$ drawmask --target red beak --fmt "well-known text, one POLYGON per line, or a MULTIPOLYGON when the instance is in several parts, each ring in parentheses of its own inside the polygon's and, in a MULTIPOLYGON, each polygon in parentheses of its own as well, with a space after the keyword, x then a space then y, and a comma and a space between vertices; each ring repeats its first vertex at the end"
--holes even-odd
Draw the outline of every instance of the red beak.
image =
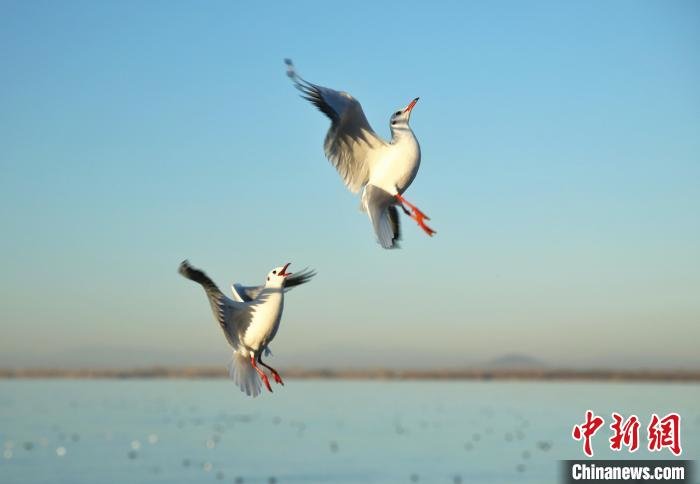
POLYGON ((404 113, 410 113, 418 101, 419 99, 418 97, 414 99, 413 99, 406 108, 405 107, 404 113))
POLYGON ((288 276, 292 274, 291 272, 286 272, 287 268, 292 263, 290 262, 286 264, 285 264, 281 271, 280 271, 278 275, 284 277, 288 276))

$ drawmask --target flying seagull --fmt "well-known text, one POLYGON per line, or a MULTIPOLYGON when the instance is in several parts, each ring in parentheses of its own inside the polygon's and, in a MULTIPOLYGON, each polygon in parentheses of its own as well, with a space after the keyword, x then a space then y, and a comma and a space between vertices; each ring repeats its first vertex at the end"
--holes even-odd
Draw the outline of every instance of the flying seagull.
POLYGON ((290 263, 272 270, 267 274, 264 285, 247 287, 237 284, 232 285, 233 299, 227 298, 204 272, 192 267, 186 259, 180 264, 179 274, 202 285, 211 305, 214 316, 221 327, 228 342, 233 348, 233 357, 229 367, 229 375, 246 395, 255 397, 261 393, 261 380, 271 393, 272 389, 267 375, 259 368, 258 364, 268 369, 276 382, 283 385, 283 381, 277 371, 262 361, 263 352, 267 356, 270 352, 268 346, 275 336, 279 327, 284 305, 284 295, 289 289, 307 282, 315 275, 315 271, 306 269, 294 275, 287 271, 290 263))
POLYGON ((324 149, 326 156, 335 167, 349 190, 356 194, 362 187, 361 210, 368 214, 379 243, 384 248, 395 248, 400 237, 400 226, 397 205, 408 215, 431 237, 436 232, 424 223, 431 219, 404 198, 403 194, 417 174, 421 159, 420 146, 409 125, 410 116, 419 98, 415 98, 404 108, 398 110, 390 117, 391 141, 382 140, 371 128, 359 102, 349 94, 311 83, 298 76, 291 59, 285 59, 288 75, 304 98, 312 103, 331 120, 331 126, 325 138, 324 149))

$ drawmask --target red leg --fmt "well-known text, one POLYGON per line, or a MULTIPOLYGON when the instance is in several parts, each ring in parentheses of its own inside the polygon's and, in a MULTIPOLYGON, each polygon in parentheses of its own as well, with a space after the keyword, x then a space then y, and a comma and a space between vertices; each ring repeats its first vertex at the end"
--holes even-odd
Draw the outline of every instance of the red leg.
POLYGON ((276 383, 280 384, 284 386, 284 383, 278 372, 275 369, 268 365, 263 362, 261 358, 261 354, 258 357, 258 362, 270 371, 276 383))
POLYGON ((431 219, 416 207, 406 200, 399 194, 396 194, 395 197, 400 203, 403 210, 406 213, 417 222, 421 229, 430 236, 436 233, 433 229, 426 225, 424 221, 431 219), (411 212, 409 213, 404 206, 404 204, 410 208, 411 212))
POLYGON ((269 391, 272 392, 271 386, 269 382, 269 380, 266 374, 261 370, 257 367, 254 356, 255 355, 251 354, 251 363, 253 367, 259 375, 261 378, 263 382, 269 391))

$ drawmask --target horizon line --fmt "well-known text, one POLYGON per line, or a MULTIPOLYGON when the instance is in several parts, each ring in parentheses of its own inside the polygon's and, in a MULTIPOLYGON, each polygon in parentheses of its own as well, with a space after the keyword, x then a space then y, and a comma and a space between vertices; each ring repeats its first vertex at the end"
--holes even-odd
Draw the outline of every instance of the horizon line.
MULTIPOLYGON (((616 369, 581 369, 540 367, 526 368, 490 368, 436 369, 432 370, 379 368, 359 369, 306 368, 290 367, 282 371, 286 378, 299 379, 376 380, 526 380, 549 381, 555 380, 596 381, 674 382, 700 382, 700 370, 616 369)), ((0 379, 173 379, 220 379, 229 378, 226 368, 205 366, 189 367, 157 366, 136 368, 110 368, 106 369, 88 368, 69 369, 65 368, 0 368, 0 379)))

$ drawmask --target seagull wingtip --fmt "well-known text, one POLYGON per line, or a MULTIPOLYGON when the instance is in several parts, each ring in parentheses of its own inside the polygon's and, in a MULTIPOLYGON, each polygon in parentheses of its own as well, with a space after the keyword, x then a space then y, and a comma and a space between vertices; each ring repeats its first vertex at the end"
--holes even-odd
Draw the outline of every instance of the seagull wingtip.
POLYGON ((287 76, 294 80, 296 79, 297 75, 295 68, 291 59, 289 58, 285 58, 284 61, 287 67, 287 73, 286 71, 287 76))

